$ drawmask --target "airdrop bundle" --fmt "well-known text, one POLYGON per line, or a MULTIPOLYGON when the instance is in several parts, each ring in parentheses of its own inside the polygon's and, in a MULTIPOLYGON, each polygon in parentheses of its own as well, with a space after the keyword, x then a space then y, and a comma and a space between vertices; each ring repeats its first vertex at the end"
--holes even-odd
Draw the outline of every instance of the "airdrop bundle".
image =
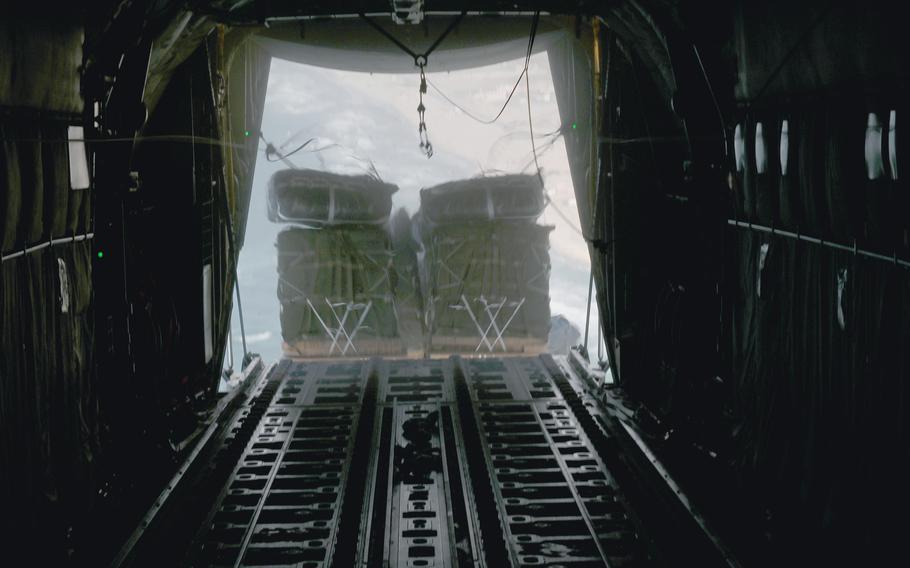
POLYGON ((546 204, 539 177, 527 175, 507 175, 454 181, 421 190, 419 209, 412 219, 403 209, 392 216, 392 196, 398 188, 371 175, 350 176, 303 169, 278 171, 269 181, 268 218, 285 226, 278 236, 278 291, 284 355, 299 358, 383 355, 427 355, 457 353, 536 353, 545 351, 550 318, 549 301, 549 227, 536 223, 546 204))

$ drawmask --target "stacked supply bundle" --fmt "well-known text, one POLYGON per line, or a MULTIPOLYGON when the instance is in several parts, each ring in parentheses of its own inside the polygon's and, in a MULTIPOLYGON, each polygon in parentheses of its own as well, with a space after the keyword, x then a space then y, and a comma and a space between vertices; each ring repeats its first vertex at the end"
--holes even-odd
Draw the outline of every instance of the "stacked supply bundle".
POLYGON ((301 357, 379 355, 402 353, 394 289, 395 279, 390 237, 385 225, 391 209, 391 195, 398 188, 367 176, 347 176, 309 170, 285 170, 276 173, 269 182, 269 218, 274 222, 293 224, 279 233, 276 245, 278 249, 278 297, 281 304, 281 324, 285 355, 301 357))
POLYGON ((530 175, 508 175, 450 182, 421 191, 421 207, 418 217, 422 246, 421 281, 424 292, 428 351, 433 352, 535 352, 545 351, 550 321, 549 298, 549 233, 553 227, 537 225, 536 220, 545 208, 543 189, 538 177, 530 175))

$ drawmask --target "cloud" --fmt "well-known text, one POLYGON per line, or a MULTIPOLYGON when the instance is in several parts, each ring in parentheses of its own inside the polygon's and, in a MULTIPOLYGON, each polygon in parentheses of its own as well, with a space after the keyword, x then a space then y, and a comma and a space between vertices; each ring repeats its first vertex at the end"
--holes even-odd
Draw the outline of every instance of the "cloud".
MULTIPOLYGON (((253 344, 262 343, 269 340, 273 337, 273 331, 265 331, 263 332, 250 334, 246 336, 246 344, 253 344)), ((238 336, 234 338, 234 343, 241 343, 243 339, 238 336)))

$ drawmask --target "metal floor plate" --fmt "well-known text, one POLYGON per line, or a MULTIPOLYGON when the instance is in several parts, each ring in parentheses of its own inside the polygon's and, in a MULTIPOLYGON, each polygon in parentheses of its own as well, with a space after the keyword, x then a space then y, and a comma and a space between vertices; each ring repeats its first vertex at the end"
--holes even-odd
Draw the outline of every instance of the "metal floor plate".
POLYGON ((190 566, 399 566, 403 567, 532 566, 627 566, 639 563, 645 554, 632 516, 601 454, 579 423, 575 408, 563 398, 567 382, 550 356, 511 358, 284 362, 274 368, 265 382, 270 400, 184 564, 190 566))

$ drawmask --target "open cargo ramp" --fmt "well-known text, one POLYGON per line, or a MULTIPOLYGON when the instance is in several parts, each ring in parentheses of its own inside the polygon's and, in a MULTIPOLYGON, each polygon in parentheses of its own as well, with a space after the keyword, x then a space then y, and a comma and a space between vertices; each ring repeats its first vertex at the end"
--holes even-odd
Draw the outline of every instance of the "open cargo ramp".
POLYGON ((140 532, 122 565, 243 566, 375 566, 436 567, 563 566, 567 567, 673 565, 672 558, 700 559, 703 566, 728 564, 683 510, 662 504, 633 463, 641 460, 615 437, 623 432, 610 416, 599 411, 586 392, 588 386, 565 360, 544 355, 476 358, 280 361, 254 383, 228 432, 208 453, 211 462, 192 483, 208 489, 211 499, 197 502, 196 520, 177 498, 168 506, 186 527, 169 529, 166 513, 147 537, 140 532))

